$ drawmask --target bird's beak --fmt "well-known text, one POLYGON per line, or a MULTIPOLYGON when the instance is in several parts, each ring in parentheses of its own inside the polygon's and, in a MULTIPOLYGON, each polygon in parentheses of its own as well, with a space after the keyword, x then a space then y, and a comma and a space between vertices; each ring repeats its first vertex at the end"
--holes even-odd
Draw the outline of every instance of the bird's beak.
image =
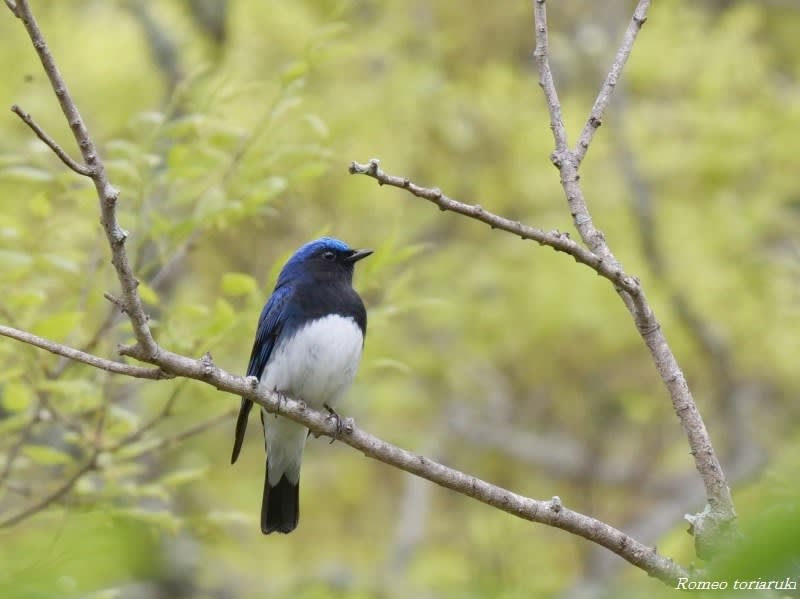
POLYGON ((367 257, 373 253, 373 250, 369 249, 362 249, 360 250, 353 250, 351 255, 346 258, 345 257, 345 261, 350 263, 354 263, 362 259, 367 257))

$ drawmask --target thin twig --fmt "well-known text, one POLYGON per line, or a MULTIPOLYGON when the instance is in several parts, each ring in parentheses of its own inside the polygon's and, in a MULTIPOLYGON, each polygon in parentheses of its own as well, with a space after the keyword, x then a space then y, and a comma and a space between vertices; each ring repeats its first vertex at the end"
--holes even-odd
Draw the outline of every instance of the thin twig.
POLYGON ((116 206, 119 193, 111 184, 107 177, 103 163, 81 115, 55 62, 47 44, 31 11, 28 0, 17 0, 17 13, 24 25, 46 73, 66 119, 69 124, 81 154, 95 186, 100 206, 101 222, 111 249, 112 259, 122 290, 126 311, 130 319, 136 341, 152 356, 158 354, 158 347, 151 334, 148 323, 148 319, 137 291, 138 282, 132 272, 128 258, 124 248, 128 233, 120 227, 116 214, 116 206))
POLYGON ((124 374, 131 377, 157 380, 171 378, 172 376, 158 368, 150 368, 122 363, 102 358, 32 334, 27 332, 2 325, 0 325, 0 335, 15 339, 67 358, 93 366, 100 369, 119 374, 124 374))
POLYGON ((35 425, 40 422, 39 413, 41 406, 41 401, 33 409, 29 420, 19 432, 19 436, 7 452, 5 456, 5 461, 2 472, 0 470, 0 488, 3 487, 11 473, 14 463, 19 455, 22 448, 31 436, 35 425))
POLYGON ((179 394, 183 387, 184 380, 175 387, 165 403, 156 415, 151 418, 136 429, 112 445, 107 447, 106 451, 115 451, 140 439, 149 431, 153 429, 155 426, 169 417, 176 402, 179 394))
POLYGON ((484 222, 492 228, 508 232, 525 239, 534 241, 570 255, 578 262, 588 266, 615 285, 632 294, 638 293, 639 286, 637 281, 618 268, 615 268, 571 239, 568 234, 557 231, 547 232, 500 216, 486 210, 480 205, 465 204, 449 197, 437 188, 428 188, 420 186, 406 178, 388 174, 381 169, 379 159, 370 159, 367 164, 352 162, 349 168, 350 174, 363 174, 375 179, 381 185, 387 185, 404 189, 416 196, 430 201, 444 211, 451 211, 484 222))
POLYGON ((19 17, 19 15, 16 4, 11 0, 5 0, 5 3, 15 17, 19 17))
POLYGON ((96 461, 98 454, 98 450, 94 450, 90 458, 67 479, 63 482, 53 491, 41 499, 16 514, 0 521, 0 528, 5 528, 10 527, 22 521, 46 508, 67 494, 81 478, 95 467, 96 461))
MULTIPOLYGON (((202 433, 222 423, 229 422, 237 412, 237 409, 230 409, 201 421, 171 436, 165 437, 148 446, 141 451, 125 457, 126 462, 138 459, 148 454, 169 448, 187 439, 202 433)), ((116 446, 112 449, 118 449, 116 446)))
MULTIPOLYGON (((550 114, 550 121, 557 152, 568 152, 568 139, 565 125, 563 119, 560 103, 547 56, 548 52, 548 29, 546 19, 536 19, 535 23, 536 31, 536 43, 534 53, 534 58, 539 66, 539 84, 544 92, 550 114)), ((534 0, 534 11, 541 7, 543 13, 544 5, 544 0, 534 0)))
POLYGON ((622 71, 631 53, 633 45, 639 32, 647 19, 647 12, 652 0, 640 0, 637 5, 611 67, 608 72, 599 92, 586 123, 580 135, 575 151, 575 157, 579 165, 584 158, 595 133, 602 123, 605 110, 609 103, 622 71))
POLYGON ((75 172, 83 176, 91 177, 92 173, 90 169, 76 161, 51 137, 34 121, 31 115, 19 107, 15 103, 11 108, 12 112, 18 115, 22 121, 32 129, 39 139, 43 141, 57 156, 66 166, 75 172))

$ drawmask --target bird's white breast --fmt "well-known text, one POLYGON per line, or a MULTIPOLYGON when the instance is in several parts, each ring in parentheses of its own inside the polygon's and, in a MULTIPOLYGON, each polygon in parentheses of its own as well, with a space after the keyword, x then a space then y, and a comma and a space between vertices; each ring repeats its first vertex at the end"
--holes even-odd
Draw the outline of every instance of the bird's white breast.
POLYGON ((261 383, 271 390, 278 390, 298 400, 302 400, 315 409, 321 409, 325 403, 332 407, 352 383, 360 361, 363 345, 363 336, 361 330, 352 318, 339 315, 329 315, 311 322, 299 329, 290 337, 279 343, 261 375, 261 383))

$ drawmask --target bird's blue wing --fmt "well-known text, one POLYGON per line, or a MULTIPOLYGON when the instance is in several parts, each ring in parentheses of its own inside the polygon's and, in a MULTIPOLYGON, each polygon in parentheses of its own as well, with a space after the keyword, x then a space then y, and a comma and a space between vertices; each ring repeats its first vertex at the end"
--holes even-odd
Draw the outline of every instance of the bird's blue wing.
MULTIPOLYGON (((270 357, 285 322, 286 307, 292 295, 292 288, 280 287, 274 291, 262 310, 259 321, 247 371, 247 376, 260 377, 270 357)), ((234 445, 232 453, 231 464, 236 461, 242 446, 247 425, 249 413, 252 407, 252 401, 243 398, 236 424, 234 445)))

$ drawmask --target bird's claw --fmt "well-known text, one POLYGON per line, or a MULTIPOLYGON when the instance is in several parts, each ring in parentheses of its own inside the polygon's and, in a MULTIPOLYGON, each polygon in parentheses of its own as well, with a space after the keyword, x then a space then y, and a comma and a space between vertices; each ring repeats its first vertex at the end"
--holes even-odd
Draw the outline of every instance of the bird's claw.
POLYGON ((283 392, 276 389, 275 388, 274 392, 277 397, 278 403, 278 407, 276 412, 274 415, 276 418, 282 411, 284 405, 289 397, 283 392))
POLYGON ((323 408, 324 407, 329 414, 328 419, 332 419, 335 420, 335 432, 329 444, 331 444, 337 439, 341 436, 345 429, 341 416, 331 407, 327 404, 324 404, 323 408))

